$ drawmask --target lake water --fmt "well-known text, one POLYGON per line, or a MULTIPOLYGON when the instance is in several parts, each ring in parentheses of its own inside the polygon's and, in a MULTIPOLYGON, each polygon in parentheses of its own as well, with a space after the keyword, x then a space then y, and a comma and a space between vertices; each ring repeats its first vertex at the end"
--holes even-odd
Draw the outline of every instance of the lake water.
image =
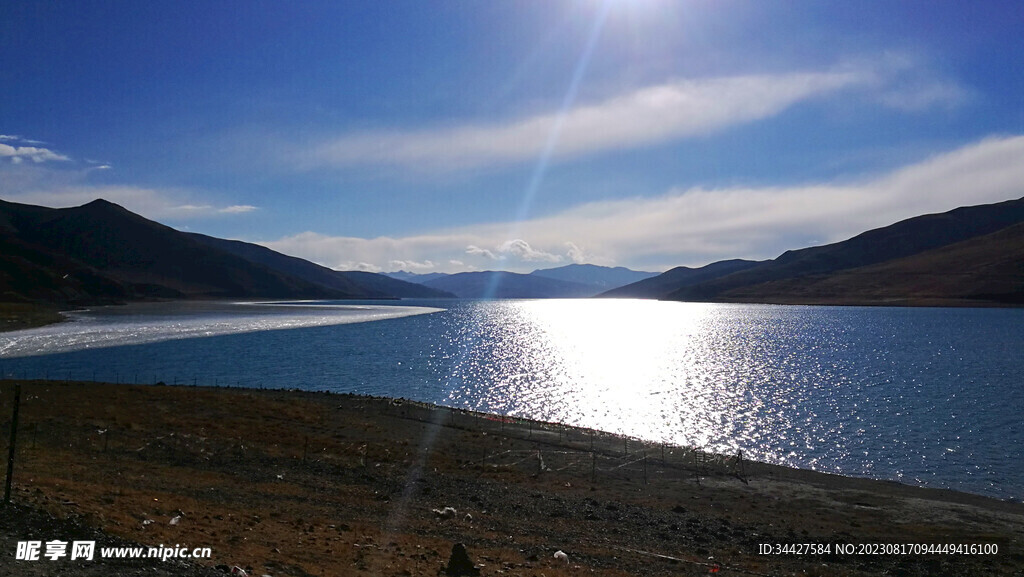
POLYGON ((116 307, 76 314, 74 322, 0 335, 0 372, 5 376, 214 385, 283 387, 392 396, 597 428, 649 439, 698 446, 777 464, 968 491, 1001 498, 1024 499, 1024 309, 881 308, 703 304, 628 300, 408 301, 324 304, 320 306, 193 305, 116 307))

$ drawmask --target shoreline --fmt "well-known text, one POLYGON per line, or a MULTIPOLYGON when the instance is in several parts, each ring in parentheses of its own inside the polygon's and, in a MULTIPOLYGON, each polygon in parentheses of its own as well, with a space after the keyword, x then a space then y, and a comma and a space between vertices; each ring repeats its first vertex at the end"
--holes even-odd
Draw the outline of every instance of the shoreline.
MULTIPOLYGON (((483 575, 571 575, 585 569, 599 575, 677 575, 682 570, 704 574, 709 564, 742 572, 868 575, 884 571, 929 574, 1011 574, 1024 569, 1024 505, 973 494, 784 467, 630 439, 596 431, 390 399, 303 391, 42 381, 24 381, 14 485, 15 503, 41 508, 61 517, 76 516, 113 535, 150 544, 173 542, 214 548, 213 564, 253 566, 257 574, 306 576, 347 567, 339 574, 435 574, 455 542, 463 542, 483 575), (997 555, 760 555, 761 543, 946 543, 997 543, 997 555), (571 555, 568 569, 553 563, 555 549, 571 555), (459 512, 457 518, 441 518, 430 511, 450 506, 459 512), (177 513, 183 514, 180 524, 169 524, 177 513)), ((0 381, 0 423, 10 418, 12 381, 0 381)))
POLYGON ((71 309, 54 306, 22 303, 6 303, 0 302, 0 333, 41 327, 66 321, 66 316, 61 314, 71 309))

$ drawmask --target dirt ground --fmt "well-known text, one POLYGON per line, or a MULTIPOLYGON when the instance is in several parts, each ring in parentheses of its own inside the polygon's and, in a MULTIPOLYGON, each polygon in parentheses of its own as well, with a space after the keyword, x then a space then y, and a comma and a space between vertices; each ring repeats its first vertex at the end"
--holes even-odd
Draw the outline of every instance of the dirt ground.
MULTIPOLYGON (((206 575, 237 566, 256 576, 437 575, 447 564, 454 544, 462 542, 481 575, 537 576, 818 575, 1024 575, 1024 505, 959 493, 782 468, 584 430, 383 399, 293 391, 23 381, 11 505, 0 512, 0 575, 206 575), (31 539, 70 539, 79 533, 118 543, 211 548, 212 557, 198 562, 140 560, 129 562, 15 560, 16 542, 31 539), (891 551, 893 544, 941 546, 940 552, 891 551), (970 544, 999 548, 995 554, 968 554, 970 544)), ((14 381, 0 381, 0 450, 7 456, 14 381)))
POLYGON ((24 303, 12 303, 0 302, 0 332, 18 330, 62 322, 64 317, 56 306, 39 305, 24 303))

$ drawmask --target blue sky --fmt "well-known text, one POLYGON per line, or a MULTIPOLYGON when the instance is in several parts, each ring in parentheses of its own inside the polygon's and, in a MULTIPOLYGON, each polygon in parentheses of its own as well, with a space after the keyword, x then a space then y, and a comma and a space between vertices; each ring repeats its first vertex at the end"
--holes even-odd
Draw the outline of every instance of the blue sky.
POLYGON ((0 199, 52 206, 75 206, 102 197, 176 228, 255 242, 338 269, 429 272, 497 269, 527 271, 578 262, 657 270, 730 258, 771 258, 788 249, 834 241, 911 216, 1024 196, 1024 6, 1018 2, 890 1, 848 3, 633 0, 446 2, 7 2, 0 4, 0 199))

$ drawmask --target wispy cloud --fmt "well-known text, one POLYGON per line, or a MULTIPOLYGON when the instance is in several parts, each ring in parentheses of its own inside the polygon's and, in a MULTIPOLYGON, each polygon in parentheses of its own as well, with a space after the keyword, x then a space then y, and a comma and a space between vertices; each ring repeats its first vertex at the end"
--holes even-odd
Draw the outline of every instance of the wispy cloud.
POLYGON ((967 103, 976 96, 973 90, 938 73, 929 65, 926 58, 903 52, 892 52, 884 55, 878 64, 871 68, 872 81, 870 85, 877 101, 887 107, 911 113, 918 113, 936 109, 952 109, 967 103))
POLYGON ((17 135, 8 135, 0 134, 0 141, 13 141, 31 145, 45 145, 48 143, 41 141, 37 140, 27 139, 17 135))
POLYGON ((246 213, 258 210, 258 207, 251 205, 233 205, 218 209, 218 212, 228 214, 237 214, 246 213))
POLYGON ((563 122, 553 157, 563 159, 616 150, 633 149, 711 133, 772 116, 797 103, 850 86, 868 82, 871 75, 856 71, 737 76, 733 77, 675 81, 646 87, 599 102, 577 106, 561 116, 557 113, 548 113, 491 124, 467 125, 435 130, 380 132, 344 135, 297 154, 293 158, 298 165, 309 168, 367 165, 392 165, 426 172, 452 170, 527 161, 537 158, 556 122, 563 122))
POLYGON ((79 206, 100 198, 119 204, 132 211, 152 219, 188 219, 248 213, 259 209, 254 205, 243 204, 222 206, 198 200, 210 195, 201 192, 177 188, 150 187, 127 184, 102 185, 90 183, 90 174, 97 171, 105 172, 112 169, 111 165, 88 159, 76 162, 66 156, 44 148, 11 145, 4 142, 44 144, 14 135, 0 134, 0 159, 10 159, 9 163, 0 163, 0 192, 5 200, 58 208, 79 206), (63 165, 52 165, 50 161, 65 161, 63 165))
POLYGON ((702 188, 674 189, 656 197, 623 199, 583 204, 560 213, 516 224, 517 238, 508 239, 509 223, 478 225, 401 238, 382 237, 373 239, 330 236, 308 232, 264 244, 271 248, 341 269, 352 263, 365 263, 388 271, 391 261, 439 262, 435 270, 450 272, 472 268, 484 269, 531 270, 541 263, 589 262, 661 269, 684 264, 698 265, 726 258, 772 258, 786 250, 841 240, 867 230, 921 214, 946 211, 959 206, 994 202, 1021 197, 1024 178, 1024 136, 990 138, 860 182, 804 184, 792 186, 706 189, 702 188))
POLYGON ((162 189, 123 185, 94 186, 84 185, 63 185, 59 186, 24 190, 16 192, 5 192, 4 199, 15 202, 59 208, 79 206, 100 198, 110 201, 151 219, 164 220, 201 218, 250 212, 259 208, 247 205, 221 206, 205 203, 195 203, 188 200, 197 196, 195 192, 175 189, 162 189))
MULTIPOLYGON (((0 158, 5 158, 14 164, 18 164, 26 160, 38 163, 54 161, 70 161, 69 157, 55 152, 49 149, 32 146, 14 146, 0 142, 0 158)), ((17 142, 22 139, 17 137, 4 135, 2 140, 13 141, 17 142)))
POLYGON ((484 257, 489 260, 496 261, 535 262, 544 262, 555 263, 562 262, 566 257, 560 254, 556 254, 536 249, 523 239, 512 239, 501 243, 492 250, 474 245, 467 246, 464 253, 468 255, 484 257))

